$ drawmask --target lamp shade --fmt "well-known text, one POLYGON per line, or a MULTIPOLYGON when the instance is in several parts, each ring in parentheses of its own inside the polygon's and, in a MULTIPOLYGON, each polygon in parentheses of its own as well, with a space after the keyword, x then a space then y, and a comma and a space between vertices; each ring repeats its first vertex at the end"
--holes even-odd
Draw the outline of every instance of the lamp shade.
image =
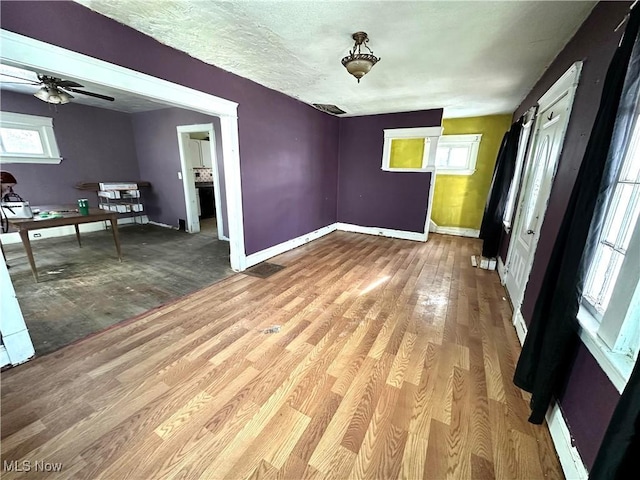
POLYGON ((41 100, 53 104, 65 104, 70 102, 73 97, 65 92, 60 90, 56 88, 47 87, 43 87, 33 95, 41 100))

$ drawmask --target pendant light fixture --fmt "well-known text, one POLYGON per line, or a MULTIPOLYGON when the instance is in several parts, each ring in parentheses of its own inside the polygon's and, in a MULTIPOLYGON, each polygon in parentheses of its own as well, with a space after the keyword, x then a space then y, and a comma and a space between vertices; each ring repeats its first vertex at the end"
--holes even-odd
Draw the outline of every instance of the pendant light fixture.
POLYGON ((354 76, 359 83, 361 78, 371 70, 371 68, 381 59, 374 55, 372 50, 366 45, 370 41, 366 33, 361 31, 353 34, 352 37, 355 42, 353 49, 348 53, 350 54, 342 59, 342 63, 350 74, 354 76), (370 53, 362 53, 361 49, 363 45, 370 53))

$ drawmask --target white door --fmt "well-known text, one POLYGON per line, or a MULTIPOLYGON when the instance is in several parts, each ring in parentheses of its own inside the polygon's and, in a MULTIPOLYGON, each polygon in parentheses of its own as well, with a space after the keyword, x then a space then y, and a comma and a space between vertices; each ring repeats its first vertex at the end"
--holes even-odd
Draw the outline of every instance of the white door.
POLYGON ((546 210, 558 161, 562 148, 581 67, 581 62, 572 66, 540 100, 534 133, 534 140, 527 158, 524 179, 520 195, 506 263, 505 286, 508 292, 515 311, 518 311, 522 301, 534 258, 541 228, 546 210))

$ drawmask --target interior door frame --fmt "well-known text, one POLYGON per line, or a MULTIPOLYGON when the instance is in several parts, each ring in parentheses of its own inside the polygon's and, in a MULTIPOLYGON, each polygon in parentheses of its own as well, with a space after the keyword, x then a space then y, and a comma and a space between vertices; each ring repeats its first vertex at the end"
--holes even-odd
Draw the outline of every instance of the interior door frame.
POLYGON ((213 122, 208 124, 203 124, 181 125, 176 127, 181 165, 183 186, 185 198, 187 221, 187 232, 192 233, 200 232, 200 223, 198 214, 195 181, 192 166, 188 164, 187 152, 187 148, 184 142, 189 133, 207 132, 209 136, 209 145, 212 161, 212 173, 214 188, 214 198, 216 213, 217 231, 218 239, 228 241, 230 239, 225 235, 223 222, 218 159, 216 152, 216 140, 213 122))
POLYGON ((239 148, 239 137, 237 111, 238 103, 181 85, 37 40, 26 36, 0 29, 0 42, 2 46, 0 58, 5 64, 36 70, 44 70, 63 77, 72 77, 76 79, 125 91, 172 106, 191 110, 220 118, 221 135, 226 192, 226 200, 228 227, 228 235, 230 242, 230 264, 233 271, 244 271, 247 267, 244 234, 239 148))
MULTIPOLYGON (((567 94, 569 98, 569 105, 566 116, 566 120, 560 133, 561 143, 558 153, 558 157, 551 178, 551 186, 545 204, 544 215, 539 224, 541 228, 548 209, 548 202, 552 192, 558 165, 562 156, 567 130, 571 120, 571 115, 582 68, 583 62, 577 61, 557 80, 537 102, 538 107, 534 122, 532 126, 534 135, 526 153, 521 190, 518 195, 517 205, 505 265, 505 280, 509 272, 515 248, 515 236, 519 230, 522 219, 525 196, 528 192, 526 188, 528 179, 533 170, 532 165, 533 157, 539 138, 539 117, 545 113, 550 107, 567 94)), ((518 303, 511 299, 514 313, 514 323, 516 323, 524 297, 535 257, 541 230, 539 227, 533 234, 532 244, 533 252, 526 267, 527 271, 518 303)))

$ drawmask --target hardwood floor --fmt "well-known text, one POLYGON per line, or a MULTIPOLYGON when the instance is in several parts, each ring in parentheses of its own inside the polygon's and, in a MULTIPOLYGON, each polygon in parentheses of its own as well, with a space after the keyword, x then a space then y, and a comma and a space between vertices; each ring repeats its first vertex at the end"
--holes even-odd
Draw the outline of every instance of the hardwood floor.
MULTIPOLYGON (((21 461, 61 463, 62 472, 41 478, 134 479, 169 478, 240 478, 513 479, 562 478, 562 472, 546 427, 527 424, 527 401, 511 380, 519 348, 510 319, 511 313, 496 273, 471 268, 469 257, 480 249, 478 240, 433 235, 426 244, 338 232, 271 260, 288 267, 265 280, 238 274, 121 326, 2 374, 2 462, 21 461), (281 325, 280 333, 263 333, 271 325, 281 325)), ((32 472, 3 471, 3 478, 39 478, 32 472)))

